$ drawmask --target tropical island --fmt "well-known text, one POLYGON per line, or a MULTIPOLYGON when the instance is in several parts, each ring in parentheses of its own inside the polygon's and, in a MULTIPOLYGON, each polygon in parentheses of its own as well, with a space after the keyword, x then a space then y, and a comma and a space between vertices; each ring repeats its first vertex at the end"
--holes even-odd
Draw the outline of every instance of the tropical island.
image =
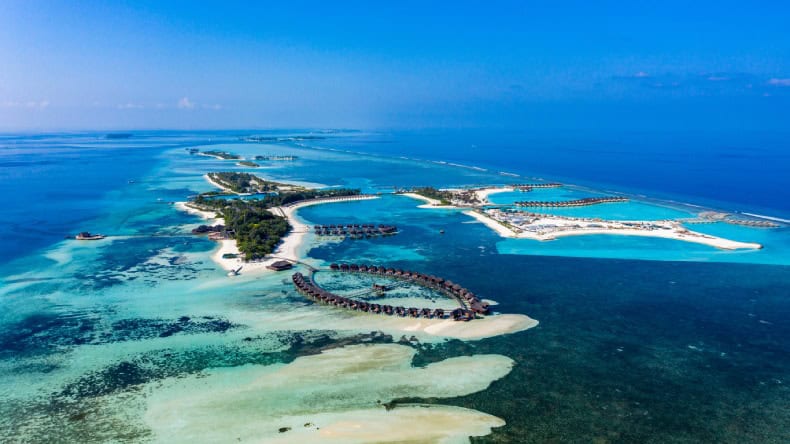
POLYGON ((254 162, 244 160, 246 161, 241 161, 237 163, 238 164, 236 165, 249 167, 256 168, 260 167, 260 165, 254 162))
POLYGON ((478 189, 471 188, 469 189, 439 189, 428 186, 423 187, 415 187, 403 194, 409 194, 413 197, 417 196, 426 200, 432 205, 451 206, 477 206, 482 204, 486 201, 480 198, 477 193, 478 189))
MULTIPOLYGON (((438 189, 431 187, 417 187, 397 193, 427 202, 422 208, 452 209, 465 210, 464 214, 473 217, 503 237, 529 239, 541 241, 553 240, 560 237, 593 234, 627 235, 665 238, 703 244, 725 250, 748 249, 761 249, 763 245, 753 242, 741 242, 690 230, 683 225, 684 220, 647 221, 639 220, 616 220, 606 221, 596 218, 579 218, 548 214, 542 214, 516 209, 529 206, 555 208, 575 207, 607 203, 620 203, 629 202, 626 196, 604 196, 562 201, 522 201, 507 205, 494 205, 487 199, 490 194, 519 190, 528 192, 535 189, 562 187, 559 183, 537 183, 462 189, 438 189)), ((726 222, 747 225, 772 227, 767 223, 749 222, 718 217, 726 222)))
POLYGON ((292 155, 258 155, 253 158, 259 161, 293 161, 298 159, 298 156, 292 155))
POLYGON ((200 155, 212 157, 222 160, 238 160, 242 159, 241 156, 229 152, 213 150, 210 150, 197 153, 200 155))
MULTIPOLYGON (((215 191, 199 194, 184 205, 188 208, 209 214, 216 213, 224 220, 224 226, 213 239, 233 242, 243 261, 257 261, 274 252, 283 239, 293 228, 283 207, 307 201, 315 202, 324 199, 359 196, 361 191, 357 189, 338 189, 318 190, 265 180, 249 173, 226 172, 207 173, 207 179, 214 185, 237 194, 246 193, 269 193, 256 198, 243 199, 239 198, 231 199, 224 198, 215 191)), ((223 255, 236 253, 223 250, 223 255)))
MULTIPOLYGON (((265 180, 252 174, 240 172, 211 172, 206 175, 207 180, 213 185, 229 193, 240 194, 250 194, 274 192, 280 191, 284 189, 288 191, 302 191, 307 189, 303 187, 297 187, 281 183, 265 180)), ((206 192, 201 195, 205 196, 206 192)))

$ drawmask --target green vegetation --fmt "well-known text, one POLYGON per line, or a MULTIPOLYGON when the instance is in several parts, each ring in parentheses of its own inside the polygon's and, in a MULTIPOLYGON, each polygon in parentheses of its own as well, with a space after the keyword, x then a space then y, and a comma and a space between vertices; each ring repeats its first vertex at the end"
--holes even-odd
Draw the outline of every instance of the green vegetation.
POLYGON ((204 196, 217 196, 230 195, 233 193, 229 193, 224 191, 211 191, 207 192, 201 194, 204 196))
POLYGON ((255 168, 260 167, 260 165, 254 162, 248 161, 241 161, 237 163, 242 166, 246 166, 255 168))
POLYGON ((419 195, 440 201, 441 205, 450 205, 451 201, 454 196, 452 192, 439 190, 435 188, 431 187, 415 187, 410 191, 419 195))
POLYGON ((249 189, 253 186, 266 187, 271 191, 276 192, 258 199, 229 199, 215 198, 216 194, 208 193, 200 194, 190 201, 190 206, 206 211, 213 211, 218 213, 224 218, 226 230, 234 235, 238 248, 246 260, 260 259, 273 252, 282 239, 291 229, 286 218, 275 215, 268 211, 269 208, 315 198, 360 195, 360 189, 311 190, 263 180, 253 175, 245 173, 209 173, 210 178, 218 183, 232 185, 238 189, 249 189), (282 191, 284 186, 288 191, 282 191))
POLYGON ((204 155, 215 157, 226 160, 237 160, 242 158, 238 155, 227 152, 221 151, 210 150, 202 152, 203 156, 204 155))
POLYGON ((240 172, 213 172, 208 174, 209 178, 216 183, 236 193, 265 193, 278 191, 281 186, 289 187, 287 185, 262 179, 252 174, 240 172))
POLYGON ((232 200, 221 211, 227 227, 232 227, 237 246, 240 252, 244 254, 245 260, 253 260, 262 258, 274 251, 276 247, 284 236, 290 231, 291 227, 285 218, 272 214, 264 207, 254 204, 249 204, 242 200, 232 200))

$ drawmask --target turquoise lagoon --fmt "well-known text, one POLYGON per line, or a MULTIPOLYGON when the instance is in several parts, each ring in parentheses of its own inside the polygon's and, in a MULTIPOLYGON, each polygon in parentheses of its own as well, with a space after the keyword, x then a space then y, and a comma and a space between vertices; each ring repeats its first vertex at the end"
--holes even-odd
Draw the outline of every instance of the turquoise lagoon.
MULTIPOLYGON (((790 432, 788 402, 790 313, 787 229, 758 229, 719 224, 689 226, 696 230, 766 245, 757 252, 726 252, 683 242, 624 236, 579 236, 548 242, 505 239, 458 211, 417 208, 421 201, 384 193, 379 199, 302 208, 298 216, 307 223, 395 223, 400 229, 396 236, 359 240, 325 241, 308 236, 304 249, 310 263, 320 266, 337 261, 380 263, 442 275, 497 303, 498 312, 526 314, 540 321, 538 328, 470 342, 402 331, 366 315, 342 312, 311 303, 293 290, 287 273, 228 277, 209 259, 215 244, 187 233, 202 220, 178 211, 169 203, 212 188, 202 177, 208 171, 249 171, 272 179, 333 187, 354 186, 372 194, 415 185, 456 186, 510 183, 511 179, 490 171, 399 158, 310 148, 292 140, 273 144, 240 143, 235 133, 141 134, 121 143, 90 134, 4 140, 2 191, 16 190, 10 214, 4 214, 4 237, 16 238, 0 273, 0 441, 48 441, 93 442, 199 441, 212 433, 235 440, 314 439, 317 423, 365 417, 386 421, 414 420, 405 404, 426 404, 425 419, 453 416, 474 427, 457 426, 461 436, 487 434, 482 442, 600 441, 681 442, 786 442, 790 432), (247 169, 226 161, 188 154, 186 147, 227 150, 246 156, 286 153, 300 156, 295 162, 262 162, 262 168, 247 169), (107 240, 83 244, 63 237, 83 229, 108 234, 107 240), (274 377, 281 390, 257 382, 274 377), (395 403, 388 417, 380 403, 395 403), (342 390, 325 382, 336 376, 342 390)), ((579 209, 591 217, 661 218, 688 213, 683 207, 634 201, 579 209)), ((564 189, 493 195, 497 199, 587 195, 591 190, 564 189)), ((341 133, 317 146, 362 146, 367 134, 341 133)), ((348 282, 320 272, 316 277, 344 292, 368 286, 370 281, 348 282)), ((443 305, 442 296, 403 289, 394 298, 417 298, 443 305)), ((411 424, 430 432, 430 424, 411 424)))

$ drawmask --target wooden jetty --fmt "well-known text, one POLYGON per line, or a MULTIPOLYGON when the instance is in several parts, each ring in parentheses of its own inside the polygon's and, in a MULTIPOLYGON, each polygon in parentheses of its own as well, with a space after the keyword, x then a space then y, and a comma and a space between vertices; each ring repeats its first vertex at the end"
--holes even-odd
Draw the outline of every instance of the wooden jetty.
POLYGON ((363 273, 403 280, 440 291, 457 300, 461 307, 451 310, 395 306, 370 303, 334 294, 321 288, 310 279, 299 273, 295 273, 292 277, 293 282, 298 291, 314 300, 338 307, 370 313, 405 317, 441 319, 451 319, 457 321, 469 321, 475 319, 478 314, 482 315, 489 313, 489 305, 478 298, 475 294, 456 283, 436 276, 411 271, 364 264, 331 264, 330 269, 334 271, 352 273, 363 273))
POLYGON ((528 192, 534 189, 539 189, 558 188, 564 186, 560 183, 553 182, 549 183, 529 183, 515 184, 511 184, 510 187, 523 192, 528 192))
POLYGON ((313 225, 313 233, 318 236, 331 236, 350 237, 354 239, 366 238, 391 235, 397 234, 398 230, 396 226, 380 224, 379 225, 371 224, 332 224, 328 225, 313 225))

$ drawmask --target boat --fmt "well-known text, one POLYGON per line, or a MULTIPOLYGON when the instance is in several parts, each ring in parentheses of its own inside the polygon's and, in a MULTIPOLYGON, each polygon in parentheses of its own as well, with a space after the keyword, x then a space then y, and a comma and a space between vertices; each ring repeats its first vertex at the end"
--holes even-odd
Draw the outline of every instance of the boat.
POLYGON ((89 232, 82 232, 75 236, 76 241, 77 240, 98 240, 103 239, 106 237, 104 235, 98 234, 93 234, 89 232))
POLYGON ((233 270, 231 270, 226 274, 230 277, 238 276, 240 273, 240 272, 243 267, 243 266, 238 267, 240 268, 233 270))

